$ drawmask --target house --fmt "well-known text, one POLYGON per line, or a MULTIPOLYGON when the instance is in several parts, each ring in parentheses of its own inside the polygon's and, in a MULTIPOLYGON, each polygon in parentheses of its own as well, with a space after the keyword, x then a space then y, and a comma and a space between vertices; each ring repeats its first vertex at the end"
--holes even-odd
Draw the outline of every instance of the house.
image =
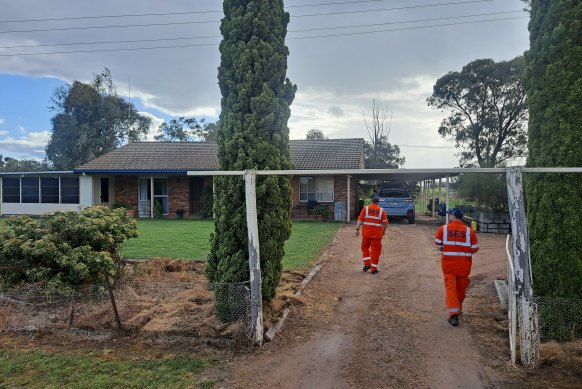
MULTIPOLYGON (((68 172, 18 173, 0 173, 2 180, 2 200, 0 204, 0 214, 40 214, 61 209, 73 209, 93 205, 110 205, 117 201, 127 204, 137 217, 150 218, 157 212, 172 218, 178 208, 184 210, 186 217, 198 217, 203 212, 208 212, 208 200, 213 192, 213 177, 210 172, 220 170, 216 142, 132 142, 68 172), (188 172, 198 172, 196 176, 188 176, 188 172), (208 176, 199 173, 208 171, 208 176)), ((291 180, 293 205, 292 217, 296 219, 312 218, 314 204, 326 205, 332 219, 346 220, 349 208, 350 218, 357 212, 358 196, 357 180, 351 180, 344 174, 337 174, 310 176, 308 170, 339 170, 364 168, 364 139, 330 139, 326 140, 290 140, 291 161, 295 170, 306 170, 306 175, 293 176, 291 180)))

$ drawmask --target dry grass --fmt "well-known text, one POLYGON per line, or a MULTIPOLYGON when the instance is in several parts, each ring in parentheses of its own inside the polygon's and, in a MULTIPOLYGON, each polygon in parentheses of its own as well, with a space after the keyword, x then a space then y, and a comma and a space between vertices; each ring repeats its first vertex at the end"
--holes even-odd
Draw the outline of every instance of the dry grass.
POLYGON ((2 332, 6 330, 12 313, 12 305, 8 303, 4 303, 0 302, 0 332, 2 332))
MULTIPOLYGON (((247 330, 244 323, 224 323, 217 318, 214 311, 215 297, 204 274, 204 263, 162 258, 149 261, 134 263, 127 266, 120 285, 115 291, 116 303, 124 332, 146 339, 170 336, 182 336, 205 339, 236 339, 247 330)), ((52 331, 63 330, 72 327, 93 332, 117 330, 117 326, 109 299, 106 295, 102 300, 97 301, 91 300, 75 301, 72 313, 70 300, 61 304, 17 307, 0 307, 0 330, 10 326, 10 330, 34 329, 40 331, 52 331)), ((276 322, 286 307, 303 303, 303 299, 294 294, 304 277, 302 272, 284 272, 282 278, 276 299, 264 304, 265 324, 267 328, 276 322)))

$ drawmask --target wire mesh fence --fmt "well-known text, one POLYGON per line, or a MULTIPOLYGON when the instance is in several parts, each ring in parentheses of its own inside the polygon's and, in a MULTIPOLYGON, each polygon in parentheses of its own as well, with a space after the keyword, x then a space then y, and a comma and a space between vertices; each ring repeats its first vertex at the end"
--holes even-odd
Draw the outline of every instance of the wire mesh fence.
POLYGON ((538 316, 540 337, 541 341, 548 340, 554 340, 561 342, 577 339, 582 339, 582 299, 555 298, 545 297, 535 297, 534 300, 538 316))
POLYGON ((218 318, 227 323, 238 322, 243 323, 243 331, 250 337, 252 333, 251 308, 251 294, 249 282, 242 282, 238 283, 215 283, 211 285, 216 297, 215 308, 215 312, 218 318))
POLYGON ((49 289, 39 284, 23 284, 0 293, 0 331, 13 332, 49 332, 79 330, 90 335, 109 333, 113 334, 119 330, 146 338, 179 336, 183 337, 239 341, 250 336, 250 291, 248 283, 218 284, 209 284, 200 268, 181 271, 168 271, 167 267, 158 268, 150 263, 127 272, 112 287, 113 300, 105 283, 65 289, 49 289), (119 324, 116 319, 112 301, 118 313, 119 324))
POLYGON ((561 342, 568 342, 582 339, 582 299, 576 299, 543 297, 538 296, 529 299, 519 296, 517 303, 517 310, 519 322, 519 347, 522 364, 533 369, 538 366, 540 361, 545 358, 541 344, 550 341, 561 342))

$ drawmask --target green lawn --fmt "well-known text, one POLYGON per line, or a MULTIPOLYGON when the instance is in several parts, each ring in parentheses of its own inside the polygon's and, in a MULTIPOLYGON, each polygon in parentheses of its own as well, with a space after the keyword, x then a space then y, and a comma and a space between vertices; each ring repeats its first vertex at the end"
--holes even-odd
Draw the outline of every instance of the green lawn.
POLYGON ((122 250, 122 256, 125 258, 148 258, 161 257, 198 260, 204 261, 209 253, 210 247, 209 237, 214 228, 214 222, 210 220, 189 220, 185 219, 163 220, 158 220, 138 219, 138 227, 139 237, 128 241, 124 246, 122 250))
POLYGON ((199 376, 206 367, 219 363, 216 358, 208 357, 202 359, 185 356, 175 356, 152 359, 137 356, 133 359, 113 359, 104 354, 93 353, 78 355, 56 354, 37 351, 28 351, 4 349, 0 349, 0 388, 22 387, 31 388, 154 388, 162 387, 169 388, 212 388, 214 383, 199 376))
MULTIPOLYGON (((127 258, 147 258, 162 257, 197 260, 202 261, 206 260, 210 247, 209 237, 214 227, 213 221, 199 220, 187 220, 138 220, 138 226, 139 238, 128 241, 122 249, 122 257, 127 258)), ((318 257, 323 248, 328 245, 333 238, 340 225, 335 223, 309 222, 294 222, 291 239, 286 242, 285 248, 286 254, 283 260, 284 269, 292 269, 309 267, 318 257)))

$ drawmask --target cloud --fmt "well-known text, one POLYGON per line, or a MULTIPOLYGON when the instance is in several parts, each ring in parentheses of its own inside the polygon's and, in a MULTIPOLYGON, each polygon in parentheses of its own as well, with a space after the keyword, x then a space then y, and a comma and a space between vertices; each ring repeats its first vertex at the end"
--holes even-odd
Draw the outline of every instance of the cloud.
POLYGON ((8 152, 11 154, 21 158, 32 158, 36 159, 44 157, 45 149, 50 137, 50 132, 45 130, 46 131, 34 132, 30 132, 25 135, 18 138, 8 137, 0 139, 0 150, 4 153, 8 152))
POLYGON ((160 132, 158 130, 160 125, 164 122, 164 119, 157 117, 154 115, 148 112, 139 112, 139 114, 150 118, 151 120, 150 128, 149 129, 145 140, 150 141, 155 141, 154 137, 160 132))
POLYGON ((5 123, 5 119, 0 117, 0 125, 1 125, 5 123))
POLYGON ((344 112, 343 111, 340 107, 334 106, 333 106, 328 109, 328 113, 332 115, 333 116, 340 117, 344 116, 344 112))
POLYGON ((5 130, 0 130, 0 136, 3 136, 8 134, 10 132, 5 130))
POLYGON ((299 90, 291 108, 292 112, 289 124, 291 139, 304 139, 309 128, 319 128, 329 138, 363 138, 368 140, 369 136, 364 121, 364 117, 370 118, 372 111, 372 99, 380 99, 388 102, 392 117, 390 129, 389 141, 393 144, 400 145, 401 155, 406 157, 406 168, 438 167, 450 167, 459 166, 453 145, 438 135, 437 128, 445 114, 429 108, 426 103, 426 98, 431 95, 435 77, 420 75, 415 77, 405 78, 386 89, 371 90, 365 93, 349 94, 339 90, 318 88, 307 88, 299 90), (339 111, 343 112, 341 116, 335 115, 339 111), (324 107, 337 107, 333 110, 324 107), (434 148, 435 146, 448 148, 434 148))

